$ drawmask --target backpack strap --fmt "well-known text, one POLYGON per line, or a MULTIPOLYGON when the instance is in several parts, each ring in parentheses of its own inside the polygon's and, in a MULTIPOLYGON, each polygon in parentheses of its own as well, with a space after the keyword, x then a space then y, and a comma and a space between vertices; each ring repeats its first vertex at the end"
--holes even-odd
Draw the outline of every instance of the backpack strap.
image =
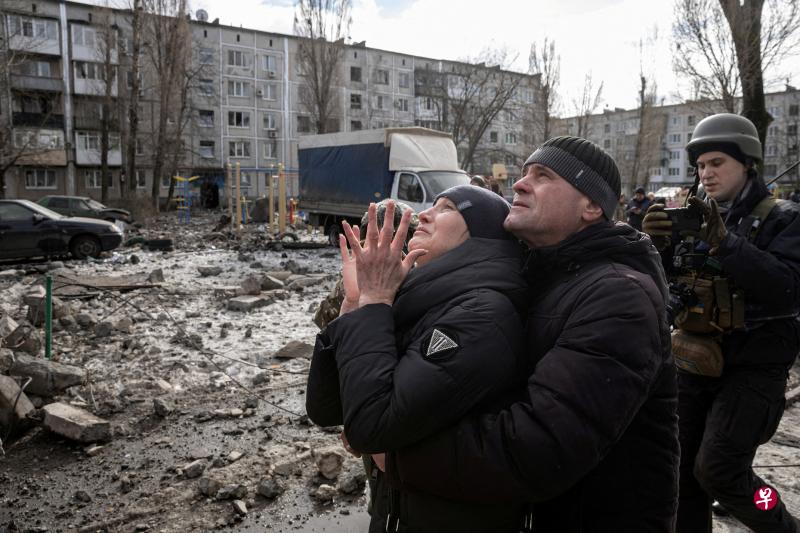
POLYGON ((737 233, 747 239, 749 243, 754 243, 764 220, 767 218, 774 208, 785 200, 780 200, 768 195, 757 204, 750 214, 741 219, 737 227, 737 233))

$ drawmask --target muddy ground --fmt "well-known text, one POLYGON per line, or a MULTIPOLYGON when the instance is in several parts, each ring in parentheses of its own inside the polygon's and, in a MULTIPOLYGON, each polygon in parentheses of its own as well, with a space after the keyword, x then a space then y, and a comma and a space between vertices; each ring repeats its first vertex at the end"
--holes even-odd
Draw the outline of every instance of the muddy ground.
MULTIPOLYGON (((99 446, 75 444, 37 426, 3 444, 5 456, 0 458, 0 531, 265 531, 346 532, 367 531, 366 500, 361 462, 347 455, 335 479, 324 479, 316 462, 339 444, 337 428, 321 429, 310 424, 304 414, 304 391, 310 351, 317 329, 311 319, 317 303, 330 291, 338 275, 338 256, 334 248, 274 249, 263 226, 250 226, 239 240, 215 230, 217 215, 199 215, 183 227, 169 214, 142 231, 132 230, 129 237, 173 238, 174 251, 148 251, 139 244, 121 248, 97 261, 70 261, 0 266, 0 312, 21 322, 27 311, 21 297, 33 285, 42 283, 44 272, 90 282, 101 277, 139 274, 142 280, 160 268, 162 275, 148 278, 157 286, 125 292, 83 289, 63 298, 74 320, 57 321, 53 342, 55 359, 87 369, 89 383, 68 389, 59 399, 86 409, 112 422, 113 439, 99 446), (228 301, 247 277, 261 279, 269 272, 292 272, 284 288, 268 293, 273 303, 245 312, 228 309, 228 301), (221 273, 201 276, 197 267, 220 267, 221 273), (234 506, 237 500, 245 504, 246 513, 234 506), (301 341, 278 354, 291 341, 301 341)), ((759 451, 757 465, 800 464, 800 406, 789 408, 774 440, 759 451)), ((759 468, 759 473, 774 484, 796 516, 800 514, 800 467, 759 468)), ((744 531, 729 519, 716 518, 714 531, 744 531)), ((300 243, 324 243, 323 236, 297 231, 300 243)))

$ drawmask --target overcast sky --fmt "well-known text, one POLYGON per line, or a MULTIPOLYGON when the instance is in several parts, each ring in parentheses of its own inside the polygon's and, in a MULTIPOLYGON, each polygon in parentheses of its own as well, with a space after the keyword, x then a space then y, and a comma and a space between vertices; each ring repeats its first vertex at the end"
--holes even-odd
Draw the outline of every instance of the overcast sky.
MULTIPOLYGON (((656 79, 659 96, 668 103, 676 101, 681 88, 671 66, 671 31, 674 1, 670 0, 353 0, 353 22, 350 34, 352 42, 367 41, 367 46, 440 59, 466 59, 477 56, 487 47, 507 49, 514 62, 515 70, 527 71, 530 43, 539 42, 546 36, 554 39, 561 58, 561 116, 574 114, 573 100, 581 93, 586 73, 591 73, 596 86, 603 82, 602 107, 636 108, 640 63, 642 57, 646 76, 656 79), (639 41, 645 42, 644 53, 640 54, 639 41)), ((193 10, 202 8, 208 11, 210 20, 217 18, 224 24, 292 34, 294 0, 190 0, 193 10)), ((767 89, 782 90, 786 72, 800 72, 800 53, 791 62, 778 67, 772 78, 782 80, 767 89)))

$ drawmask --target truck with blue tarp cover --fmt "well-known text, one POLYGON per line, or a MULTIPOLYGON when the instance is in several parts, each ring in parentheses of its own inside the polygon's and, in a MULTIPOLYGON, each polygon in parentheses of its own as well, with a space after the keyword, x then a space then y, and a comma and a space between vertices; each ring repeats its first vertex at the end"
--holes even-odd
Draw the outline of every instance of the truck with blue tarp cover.
POLYGON ((299 163, 300 209, 307 213, 310 225, 323 227, 332 244, 337 245, 342 220, 357 224, 371 202, 392 198, 405 202, 418 212, 430 207, 436 195, 452 186, 469 183, 468 175, 458 168, 456 148, 449 134, 419 127, 368 130, 305 136, 300 138, 298 149, 299 163))

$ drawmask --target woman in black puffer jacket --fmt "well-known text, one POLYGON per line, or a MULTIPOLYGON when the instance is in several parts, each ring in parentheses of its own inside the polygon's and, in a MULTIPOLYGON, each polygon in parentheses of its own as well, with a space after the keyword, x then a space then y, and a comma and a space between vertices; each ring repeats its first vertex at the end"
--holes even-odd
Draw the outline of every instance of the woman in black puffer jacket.
MULTIPOLYGON (((382 452, 400 449, 452 425, 470 413, 488 413, 512 401, 512 391, 521 389, 525 379, 524 329, 519 310, 525 307, 526 286, 521 274, 521 247, 501 226, 510 207, 501 197, 477 186, 457 186, 440 194, 433 207, 419 214, 419 226, 408 246, 410 251, 427 249, 403 282, 391 306, 381 303, 358 306, 348 293, 341 316, 318 336, 310 371, 307 394, 307 412, 312 421, 325 427, 344 423, 346 437, 352 449, 372 454, 381 469, 382 452)), ((372 492, 370 531, 443 532, 518 532, 525 511, 521 505, 484 506, 460 503, 418 492, 388 486, 380 469, 376 469, 372 492)), ((350 257, 342 250, 346 268, 350 257)))

